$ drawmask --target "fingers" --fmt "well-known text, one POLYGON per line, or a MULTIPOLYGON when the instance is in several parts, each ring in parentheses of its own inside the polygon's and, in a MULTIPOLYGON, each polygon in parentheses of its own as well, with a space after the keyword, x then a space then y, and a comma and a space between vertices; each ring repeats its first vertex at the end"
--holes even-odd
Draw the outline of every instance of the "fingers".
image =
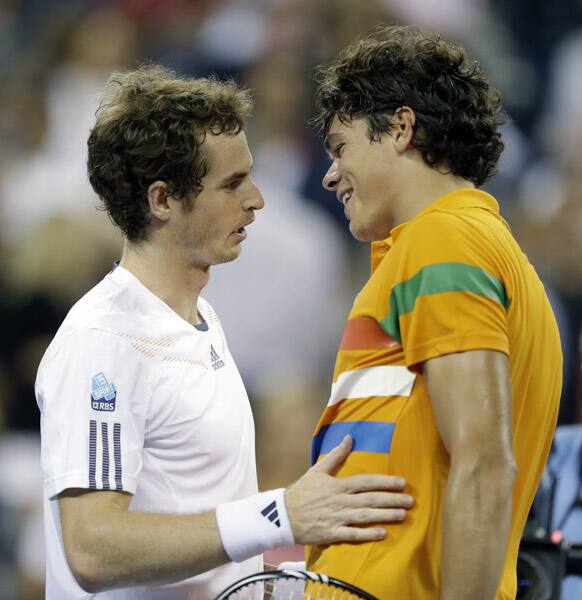
POLYGON ((406 481, 400 477, 387 475, 369 474, 364 475, 355 475, 337 479, 341 484, 343 491, 350 493, 356 493, 370 491, 380 491, 384 490, 391 491, 400 491, 405 487, 406 481))
POLYGON ((330 543, 341 542, 369 542, 383 540, 386 536, 386 531, 381 528, 364 528, 343 526, 338 528, 336 532, 336 538, 330 543))
POLYGON ((339 525, 327 536, 328 543, 347 542, 359 542, 376 541, 384 539, 387 534, 386 529, 378 526, 379 523, 400 523, 404 519, 405 511, 388 510, 386 511, 375 511, 375 515, 354 514, 352 521, 348 524, 343 525, 339 525), (373 526, 364 527, 365 525, 377 525, 373 526))
POLYGON ((355 507, 386 508, 401 508, 408 509, 412 507, 413 503, 413 497, 406 494, 383 492, 368 492, 366 493, 354 494, 349 496, 350 504, 355 507))
POLYGON ((384 509, 373 509, 361 508, 343 512, 339 522, 347 526, 360 525, 376 525, 382 523, 400 523, 406 518, 407 512, 405 509, 386 508, 384 509))
POLYGON ((400 509, 360 509, 344 513, 342 520, 345 524, 339 524, 334 527, 333 532, 325 536, 329 543, 344 542, 357 542, 376 541, 386 538, 386 529, 377 526, 378 524, 401 523, 406 517, 406 510, 400 509), (377 525, 374 527, 364 527, 367 525, 377 525))
POLYGON ((380 540, 386 538, 386 532, 382 525, 391 524, 399 524, 406 519, 407 511, 403 509, 389 508, 351 508, 337 509, 331 518, 328 514, 322 519, 317 520, 317 526, 311 526, 295 537, 296 542, 302 544, 326 544, 342 542, 363 542, 380 540))
POLYGON ((326 457, 324 458, 311 468, 311 471, 321 472, 333 475, 337 469, 341 466, 348 456, 351 451, 352 445, 352 437, 346 434, 341 443, 328 453, 326 457))

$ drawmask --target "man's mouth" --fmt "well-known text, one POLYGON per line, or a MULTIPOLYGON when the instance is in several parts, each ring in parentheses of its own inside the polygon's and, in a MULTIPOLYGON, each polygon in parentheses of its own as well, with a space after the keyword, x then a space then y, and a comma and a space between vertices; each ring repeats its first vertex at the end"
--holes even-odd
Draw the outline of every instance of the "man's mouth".
POLYGON ((233 233, 241 236, 246 237, 246 227, 254 222, 254 218, 253 218, 249 220, 243 225, 237 229, 233 231, 233 233))
POLYGON ((354 191, 350 189, 343 192, 340 196, 340 201, 345 207, 347 203, 351 198, 354 191))

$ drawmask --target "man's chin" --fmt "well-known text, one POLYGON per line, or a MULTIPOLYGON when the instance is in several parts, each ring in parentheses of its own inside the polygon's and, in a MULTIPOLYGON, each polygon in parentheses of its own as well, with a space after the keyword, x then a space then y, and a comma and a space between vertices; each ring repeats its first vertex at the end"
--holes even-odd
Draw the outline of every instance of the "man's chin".
POLYGON ((369 242, 374 240, 370 236, 369 232, 364 228, 358 225, 354 221, 350 221, 349 225, 349 229, 352 236, 357 240, 361 242, 369 242))
POLYGON ((217 265, 231 262, 237 259, 241 253, 241 249, 239 245, 220 256, 216 260, 213 264, 217 265))
POLYGON ((350 232, 355 239, 361 242, 366 242, 383 241, 389 236, 391 228, 386 226, 386 229, 381 231, 377 228, 364 226, 365 225, 358 225, 357 222, 351 221, 349 225, 350 232))

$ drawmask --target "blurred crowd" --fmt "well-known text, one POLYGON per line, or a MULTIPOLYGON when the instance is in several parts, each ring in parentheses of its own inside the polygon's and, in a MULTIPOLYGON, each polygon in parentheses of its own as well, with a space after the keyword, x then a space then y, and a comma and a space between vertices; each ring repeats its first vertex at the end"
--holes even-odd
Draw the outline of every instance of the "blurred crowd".
POLYGON ((506 146, 497 175, 485 187, 496 196, 518 240, 543 279, 558 317, 565 358, 561 423, 582 422, 580 351, 582 323, 582 70, 582 1, 574 0, 292 0, 0 0, 0 596, 6 600, 42 598, 43 558, 38 434, 39 416, 34 397, 35 370, 47 345, 71 305, 110 270, 111 263, 120 256, 122 243, 91 189, 86 176, 86 141, 102 89, 111 72, 149 61, 160 62, 184 74, 198 77, 212 72, 234 78, 252 89, 257 109, 247 134, 255 159, 254 175, 266 201, 236 263, 215 267, 205 294, 221 317, 233 353, 247 385, 256 416, 260 487, 283 486, 306 469, 311 433, 328 395, 336 347, 354 295, 368 276, 368 248, 351 240, 335 197, 322 191, 320 183, 328 162, 309 120, 313 113, 314 69, 359 35, 367 35, 380 23, 416 23, 462 44, 481 62, 503 95, 508 118, 502 129, 506 146))

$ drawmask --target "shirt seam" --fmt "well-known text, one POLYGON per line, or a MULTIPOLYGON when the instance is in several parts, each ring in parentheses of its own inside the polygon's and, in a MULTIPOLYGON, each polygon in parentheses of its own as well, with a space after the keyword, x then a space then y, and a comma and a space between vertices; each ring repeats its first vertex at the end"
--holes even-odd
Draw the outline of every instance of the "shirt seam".
POLYGON ((468 335, 453 335, 432 339, 425 343, 412 345, 407 347, 403 343, 406 365, 409 367, 432 358, 463 351, 482 349, 489 350, 499 350, 509 356, 509 339, 502 335, 487 333, 472 333, 468 335), (436 348, 439 345, 447 344, 453 342, 457 342, 456 347, 444 352, 436 348), (409 360, 410 355, 416 356, 414 360, 409 360), (432 350, 432 352, 427 352, 427 350, 432 350))

